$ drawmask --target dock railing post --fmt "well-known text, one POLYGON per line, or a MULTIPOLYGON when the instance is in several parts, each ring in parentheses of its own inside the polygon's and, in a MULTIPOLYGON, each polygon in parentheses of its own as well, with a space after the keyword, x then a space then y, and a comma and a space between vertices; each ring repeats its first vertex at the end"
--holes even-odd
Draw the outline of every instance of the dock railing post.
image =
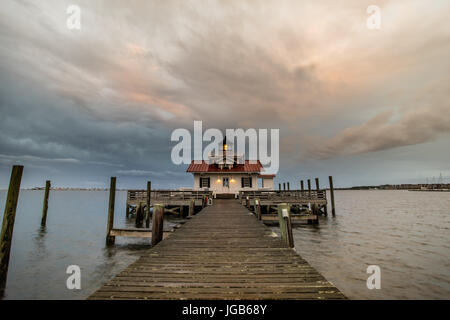
POLYGON ((334 193, 333 180, 332 176, 329 176, 330 195, 331 197, 332 214, 333 218, 335 215, 335 210, 334 193))
POLYGON ((310 179, 307 180, 308 188, 308 197, 310 201, 311 198, 311 183, 310 179))
POLYGON ((195 206, 195 199, 191 198, 190 200, 189 207, 189 211, 188 215, 191 216, 195 215, 194 214, 195 206))
POLYGON ((8 269, 12 239, 17 205, 20 189, 21 180, 23 171, 23 166, 18 166, 13 166, 6 201, 3 218, 0 240, 0 297, 2 297, 5 291, 8 269))
POLYGON ((260 200, 259 198, 255 198, 254 200, 255 204, 255 212, 258 220, 261 220, 261 209, 260 200))
POLYGON ((147 181, 147 189, 146 206, 146 219, 145 225, 146 223, 146 228, 149 228, 150 224, 150 219, 151 213, 150 215, 151 197, 151 181, 147 181))
POLYGON ((115 236, 111 236, 110 233, 113 228, 114 218, 115 193, 116 187, 116 177, 111 177, 110 186, 109 204, 108 209, 107 231, 106 236, 106 243, 107 245, 111 245, 115 243, 115 236))
POLYGON ((164 208, 163 204, 154 204, 153 208, 152 223, 152 237, 151 242, 152 246, 154 246, 160 242, 163 238, 163 226, 164 212, 164 208))
POLYGON ((284 220, 286 224, 287 230, 287 244, 289 248, 294 248, 294 242, 292 229, 291 218, 289 213, 288 217, 284 217, 284 220))
POLYGON ((46 226, 47 213, 48 209, 48 204, 49 192, 51 187, 51 183, 48 179, 46 182, 45 192, 44 195, 43 206, 41 222, 41 226, 43 227, 46 226))
POLYGON ((292 232, 292 228, 290 218, 290 206, 286 203, 282 203, 277 206, 278 210, 278 214, 280 230, 282 240, 287 244, 287 246, 292 248, 294 246, 292 232))

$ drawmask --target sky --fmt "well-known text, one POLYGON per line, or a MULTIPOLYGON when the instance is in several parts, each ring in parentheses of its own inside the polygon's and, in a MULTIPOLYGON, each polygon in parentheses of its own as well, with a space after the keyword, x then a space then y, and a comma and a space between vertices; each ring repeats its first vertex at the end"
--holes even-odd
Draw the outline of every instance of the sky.
POLYGON ((43 186, 48 178, 54 187, 107 187, 111 176, 116 176, 118 188, 144 188, 148 179, 154 188, 192 187, 192 175, 185 172, 187 165, 173 165, 170 156, 174 143, 170 139, 172 131, 179 127, 193 131, 193 120, 202 120, 204 128, 280 129, 280 168, 275 183, 289 181, 292 187, 298 187, 299 180, 318 177, 324 185, 329 174, 334 177, 335 187, 390 183, 421 183, 441 175, 450 183, 450 36, 450 1, 394 0, 294 1, 153 1, 1 0, 0 8, 0 188, 7 188, 12 164, 25 165, 21 187, 43 186), (81 30, 67 28, 68 5, 79 5, 81 30), (377 5, 380 9, 380 29, 368 29, 368 5, 377 5))

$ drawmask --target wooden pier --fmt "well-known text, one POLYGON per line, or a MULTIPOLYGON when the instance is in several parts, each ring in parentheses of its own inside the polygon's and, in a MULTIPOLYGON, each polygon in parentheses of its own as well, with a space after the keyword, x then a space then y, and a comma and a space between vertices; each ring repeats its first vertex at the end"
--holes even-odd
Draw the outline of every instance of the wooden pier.
POLYGON ((261 213, 261 219, 264 223, 269 225, 278 223, 277 208, 279 204, 284 203, 289 204, 290 208, 291 221, 295 224, 305 222, 312 224, 318 224, 319 220, 319 216, 328 214, 327 207, 327 203, 326 190, 316 189, 318 190, 285 190, 281 191, 271 190, 241 191, 239 195, 240 202, 248 208, 254 210, 258 201, 261 213))
POLYGON ((213 206, 207 206, 166 239, 148 250, 144 255, 91 295, 88 299, 306 299, 345 299, 344 295, 279 238, 251 212, 234 199, 224 200, 215 199, 213 206))
MULTIPOLYGON (((200 190, 199 191, 183 190, 151 190, 149 199, 150 207, 153 207, 153 204, 162 204, 165 208, 166 213, 170 212, 170 213, 182 215, 185 208, 190 208, 192 200, 194 207, 203 207, 204 196, 212 197, 212 192, 200 190)), ((146 207, 148 191, 144 190, 128 190, 127 192, 126 215, 135 214, 141 205, 143 209, 146 207)))

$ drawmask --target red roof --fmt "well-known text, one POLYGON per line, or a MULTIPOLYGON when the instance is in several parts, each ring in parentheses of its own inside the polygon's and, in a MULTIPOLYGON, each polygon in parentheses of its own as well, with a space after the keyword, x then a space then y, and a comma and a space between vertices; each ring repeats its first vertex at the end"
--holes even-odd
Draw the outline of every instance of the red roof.
POLYGON ((215 164, 211 164, 204 162, 197 164, 192 161, 187 170, 187 172, 196 172, 200 173, 207 172, 235 173, 238 172, 259 173, 263 167, 259 160, 255 163, 251 163, 246 159, 244 164, 235 164, 231 169, 225 168, 221 169, 215 164))

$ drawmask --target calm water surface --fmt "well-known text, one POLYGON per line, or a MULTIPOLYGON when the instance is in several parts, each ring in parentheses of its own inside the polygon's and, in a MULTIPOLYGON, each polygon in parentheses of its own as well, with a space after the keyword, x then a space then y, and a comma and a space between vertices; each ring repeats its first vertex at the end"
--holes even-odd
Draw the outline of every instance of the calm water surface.
POLYGON ((319 226, 300 226, 293 230, 296 250, 314 267, 348 296, 353 299, 450 299, 450 192, 422 192, 370 190, 366 191, 335 191, 337 217, 321 218, 319 226), (378 265, 381 270, 381 290, 368 290, 365 283, 370 275, 365 272, 368 265, 378 265))
MULTIPOLYGON (((321 218, 319 226, 308 225, 295 227, 294 232, 296 250, 328 279, 332 282, 350 298, 371 299, 450 299, 450 193, 394 191, 336 191, 337 217, 321 218), (366 285, 366 267, 373 264, 381 267, 381 290, 367 290, 366 285)), ((105 238, 108 192, 66 191, 52 191, 50 195, 47 228, 40 228, 43 191, 21 191, 16 219, 5 299, 84 299, 109 279, 139 257, 148 247, 149 239, 116 238, 116 246, 105 248, 105 238), (80 266, 82 274, 82 290, 72 290, 66 289, 66 267, 74 264, 80 266)), ((126 192, 117 192, 115 226, 132 226, 134 222, 125 220, 126 192)), ((6 192, 0 190, 0 208, 3 213, 6 192)))

